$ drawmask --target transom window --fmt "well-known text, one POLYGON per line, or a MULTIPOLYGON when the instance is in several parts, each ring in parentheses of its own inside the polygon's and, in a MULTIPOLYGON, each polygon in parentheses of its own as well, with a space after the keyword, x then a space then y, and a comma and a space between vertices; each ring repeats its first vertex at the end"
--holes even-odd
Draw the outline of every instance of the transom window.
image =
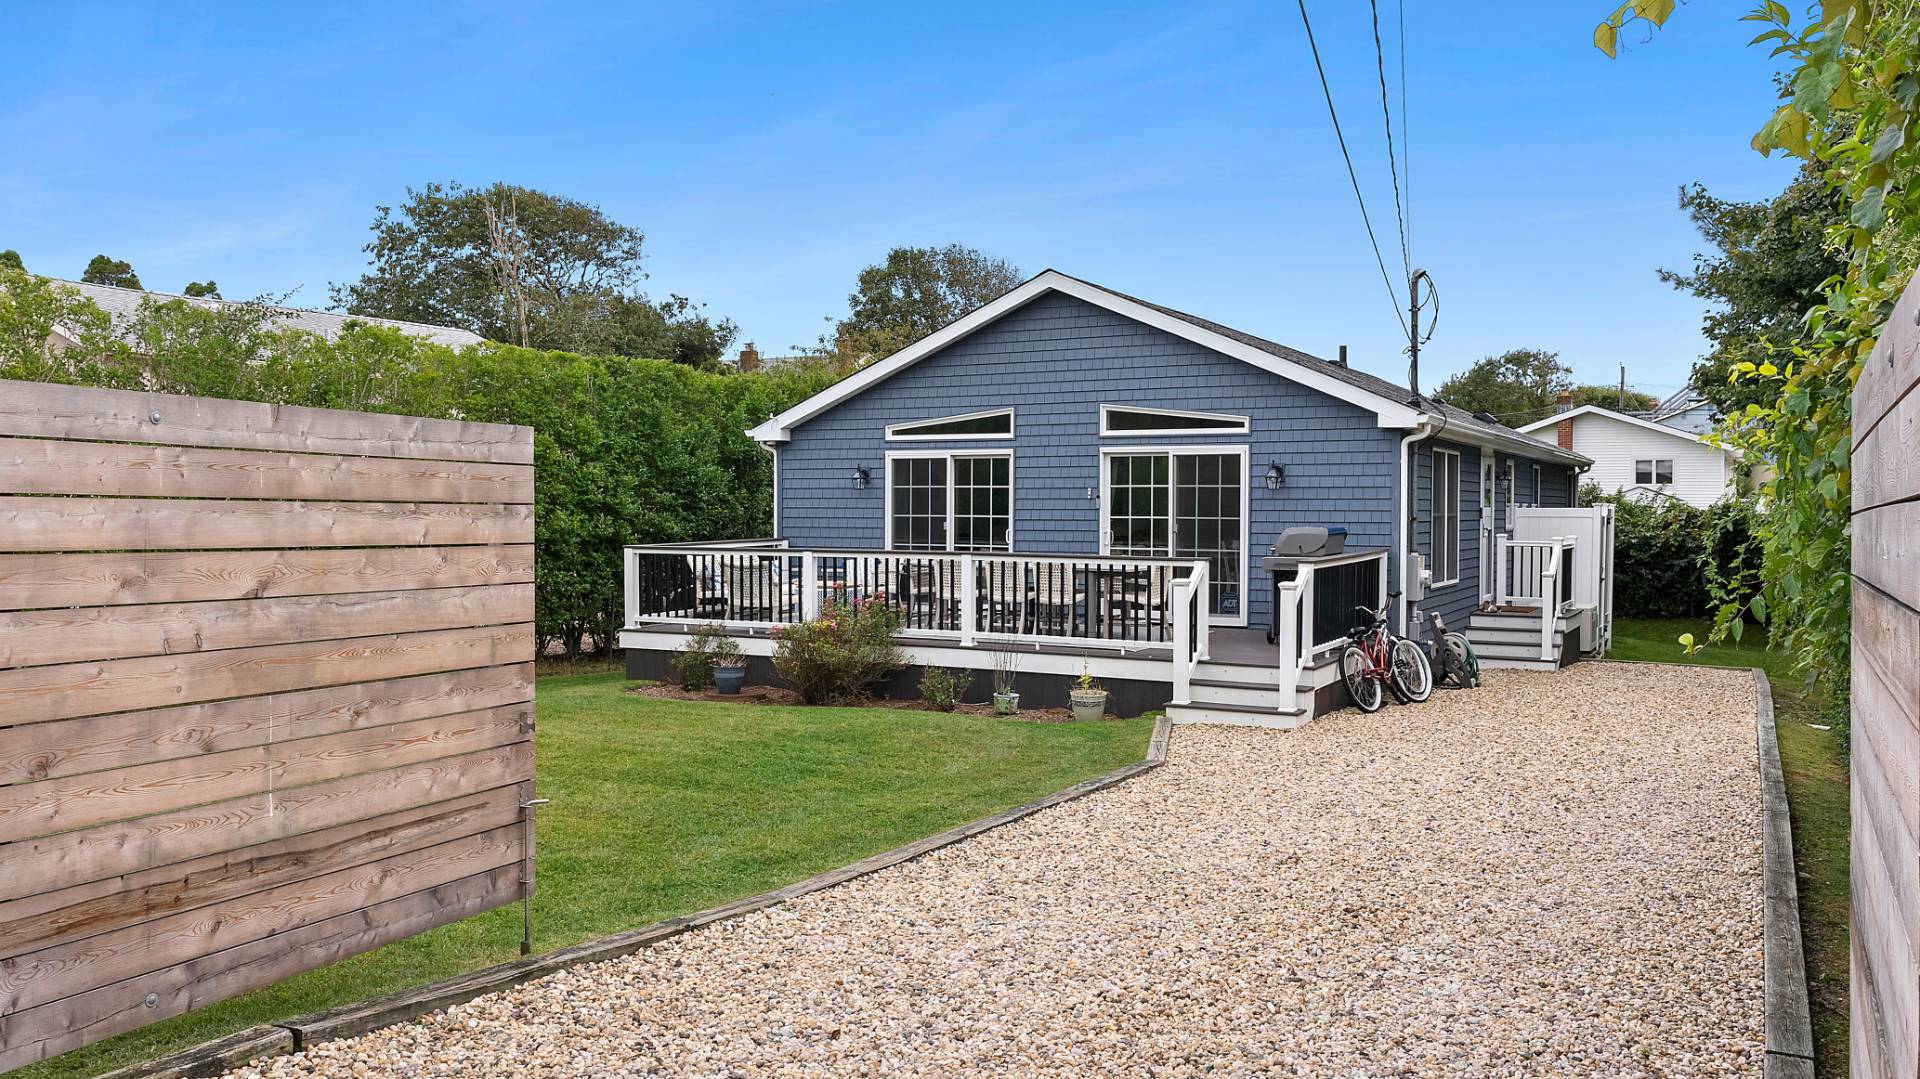
POLYGON ((1635 483, 1643 485, 1668 485, 1673 483, 1673 459, 1638 459, 1635 463, 1635 483))
POLYGON ((1432 533, 1430 538, 1429 567, 1435 587, 1458 581, 1459 572, 1460 455, 1454 451, 1436 450, 1433 456, 1432 500, 1432 533))
POLYGON ((965 414, 923 421, 917 421, 889 425, 884 432, 888 441, 916 441, 973 438, 1013 438, 1013 409, 1007 408, 965 414))
POLYGON ((1100 409, 1100 432, 1101 436, 1124 435, 1174 435, 1188 433, 1244 433, 1249 431, 1249 419, 1242 416, 1152 408, 1136 406, 1102 405, 1100 409))
POLYGON ((1011 458, 1007 455, 928 454, 924 455, 889 455, 888 462, 888 548, 927 551, 1006 551, 1011 549, 1011 458))

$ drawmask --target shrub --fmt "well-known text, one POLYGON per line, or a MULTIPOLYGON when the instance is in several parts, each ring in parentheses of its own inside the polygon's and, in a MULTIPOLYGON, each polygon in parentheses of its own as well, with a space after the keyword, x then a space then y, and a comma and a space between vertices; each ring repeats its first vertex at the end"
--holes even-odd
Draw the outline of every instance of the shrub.
POLYGON ((900 626, 900 613, 880 599, 858 599, 851 602, 828 602, 819 618, 803 624, 775 629, 777 641, 773 662, 776 672, 810 705, 858 700, 867 685, 904 665, 904 658, 891 639, 900 626))
POLYGON ((1640 618, 1708 617, 1733 594, 1743 598, 1751 588, 1752 569, 1759 561, 1752 530, 1752 507, 1748 501, 1730 498, 1704 510, 1670 498, 1648 502, 1620 496, 1599 496, 1583 491, 1582 503, 1610 502, 1616 505, 1614 604, 1616 616, 1640 618))
POLYGON ((919 690, 922 701, 938 711, 949 712, 954 710, 971 679, 971 672, 962 669, 930 666, 923 669, 919 682, 919 690))
POLYGON ((686 646, 675 655, 674 662, 682 687, 689 690, 699 690, 712 687, 714 666, 742 666, 742 656, 739 646, 718 623, 708 623, 697 628, 686 646))

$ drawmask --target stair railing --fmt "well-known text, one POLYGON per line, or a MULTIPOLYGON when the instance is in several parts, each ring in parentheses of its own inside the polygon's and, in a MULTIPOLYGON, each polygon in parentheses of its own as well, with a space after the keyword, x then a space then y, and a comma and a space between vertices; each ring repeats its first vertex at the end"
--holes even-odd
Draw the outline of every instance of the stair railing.
POLYGON ((1207 658, 1208 616, 1211 601, 1207 561, 1196 561, 1189 575, 1172 583, 1173 640, 1172 645, 1173 679, 1172 703, 1182 705, 1191 704, 1191 682, 1195 665, 1207 658))

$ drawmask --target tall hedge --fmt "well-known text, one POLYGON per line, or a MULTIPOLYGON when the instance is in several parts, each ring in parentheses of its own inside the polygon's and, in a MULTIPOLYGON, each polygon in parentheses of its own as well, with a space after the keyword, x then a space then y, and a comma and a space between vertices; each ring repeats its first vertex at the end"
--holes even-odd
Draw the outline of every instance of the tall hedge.
POLYGON ((1710 618, 1729 597, 1720 593, 1740 586, 1737 566, 1758 566, 1760 552, 1753 535, 1751 502, 1730 498, 1704 509, 1673 499, 1645 501, 1619 496, 1600 496, 1592 486, 1582 491, 1581 503, 1610 502, 1616 505, 1614 595, 1614 609, 1617 616, 1640 618, 1710 618))
POLYGON ((771 457, 743 434, 749 427, 826 385, 831 376, 819 369, 781 367, 751 374, 703 372, 670 362, 540 351, 495 344, 453 350, 389 329, 354 324, 336 340, 277 328, 265 309, 210 311, 178 302, 148 305, 132 322, 107 331, 92 306, 26 275, 0 272, 0 377, 525 425, 535 429, 536 495, 536 630, 543 649, 559 641, 571 652, 609 647, 622 619, 622 544, 768 535, 771 529, 771 457), (47 332, 56 323, 75 328, 83 344, 61 352, 46 349, 47 332))

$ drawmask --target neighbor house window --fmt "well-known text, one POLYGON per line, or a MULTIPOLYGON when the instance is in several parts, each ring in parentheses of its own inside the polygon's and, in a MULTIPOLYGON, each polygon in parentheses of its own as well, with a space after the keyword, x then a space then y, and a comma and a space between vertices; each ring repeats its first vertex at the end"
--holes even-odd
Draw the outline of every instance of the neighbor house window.
POLYGON ((1192 433, 1246 433, 1250 429, 1249 418, 1242 416, 1130 406, 1102 405, 1100 409, 1100 434, 1104 436, 1127 435, 1174 435, 1192 433))
POLYGON ((1457 582, 1459 574, 1460 455, 1454 451, 1436 450, 1433 457, 1432 524, 1429 567, 1435 586, 1457 582))
POLYGON ((1640 459, 1635 462, 1636 483, 1649 486, 1668 485, 1673 482, 1673 459, 1640 459))
POLYGON ((885 438, 890 441, 918 441, 948 439, 987 438, 1013 438, 1013 411, 1009 408, 953 416, 930 420, 891 424, 885 430, 885 438))
POLYGON ((889 454, 887 461, 889 502, 886 545, 892 549, 930 551, 1002 551, 1011 550, 1011 457, 1004 454, 889 454))

